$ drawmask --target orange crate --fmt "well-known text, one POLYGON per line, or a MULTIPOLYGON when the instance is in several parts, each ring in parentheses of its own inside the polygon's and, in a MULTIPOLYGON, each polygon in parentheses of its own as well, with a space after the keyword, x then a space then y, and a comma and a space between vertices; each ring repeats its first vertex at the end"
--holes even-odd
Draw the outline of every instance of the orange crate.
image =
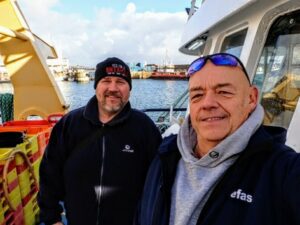
POLYGON ((53 127, 50 125, 44 125, 36 126, 38 125, 33 125, 31 126, 0 126, 0 132, 14 131, 18 131, 33 135, 43 131, 44 130, 53 127))
POLYGON ((43 155, 46 147, 47 146, 49 142, 50 136, 52 130, 52 126, 51 128, 45 129, 42 133, 41 131, 38 135, 38 141, 41 155, 43 155))
POLYGON ((47 118, 47 119, 49 122, 50 123, 53 125, 54 125, 62 118, 64 114, 62 113, 52 113, 54 114, 50 114, 47 118))
POLYGON ((27 132, 27 128, 25 127, 13 127, 7 126, 9 127, 0 126, 0 132, 4 132, 17 131, 26 133, 27 132))
POLYGON ((15 120, 13 121, 8 121, 3 124, 3 126, 34 126, 47 125, 51 125, 51 123, 46 120, 15 120))
MULTIPOLYGON (((8 158, 10 153, 15 150, 19 150, 25 153, 28 158, 32 157, 33 155, 39 151, 38 145, 37 136, 33 136, 28 138, 23 142, 24 143, 19 144, 14 147, 4 148, 0 148, 0 166, 5 164, 6 159, 8 158)), ((22 165, 24 162, 23 158, 21 156, 17 155, 16 154, 15 161, 16 165, 22 165)))
POLYGON ((7 126, 1 127, 0 125, 0 132, 5 132, 14 131, 23 132, 30 136, 31 137, 37 135, 38 147, 40 154, 43 155, 45 148, 49 141, 50 135, 52 130, 52 126, 50 125, 41 125, 39 126, 34 125, 30 126, 7 126))
POLYGON ((41 156, 43 155, 46 147, 49 141, 50 136, 52 129, 52 127, 45 127, 47 128, 43 128, 43 130, 42 130, 35 135, 37 135, 38 145, 39 151, 41 156))

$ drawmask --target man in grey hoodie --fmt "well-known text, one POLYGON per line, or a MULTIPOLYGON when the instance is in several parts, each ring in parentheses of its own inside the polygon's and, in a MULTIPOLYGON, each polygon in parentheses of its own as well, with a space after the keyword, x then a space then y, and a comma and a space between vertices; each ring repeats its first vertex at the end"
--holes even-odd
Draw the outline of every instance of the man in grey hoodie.
POLYGON ((178 135, 165 139, 160 148, 158 157, 153 161, 148 174, 141 203, 135 224, 148 225, 234 225, 253 224, 258 225, 273 224, 300 224, 300 217, 297 211, 300 204, 300 195, 292 191, 300 188, 300 156, 284 144, 285 136, 285 130, 280 128, 262 126, 264 114, 262 107, 258 102, 258 89, 251 85, 246 71, 240 60, 231 54, 220 53, 199 58, 190 65, 188 72, 189 80, 190 114, 183 123, 178 135))

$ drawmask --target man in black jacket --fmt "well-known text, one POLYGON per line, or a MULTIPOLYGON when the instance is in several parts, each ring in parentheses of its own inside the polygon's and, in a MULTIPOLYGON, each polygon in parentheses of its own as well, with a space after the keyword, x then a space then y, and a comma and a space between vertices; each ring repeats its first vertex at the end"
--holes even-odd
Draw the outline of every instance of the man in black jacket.
POLYGON ((142 225, 213 225, 291 225, 300 224, 299 208, 300 204, 300 155, 285 145, 285 132, 284 128, 266 127, 262 125, 264 113, 262 107, 257 103, 258 95, 257 87, 251 86, 244 66, 237 57, 224 53, 220 53, 199 58, 190 65, 188 72, 189 79, 190 114, 184 122, 177 136, 172 136, 164 140, 159 149, 159 155, 155 159, 150 167, 145 184, 144 192, 135 223, 142 225))
POLYGON ((38 201, 41 211, 41 220, 47 224, 61 224, 61 215, 62 209, 58 202, 64 202, 67 220, 69 225, 131 225, 138 200, 140 196, 149 165, 156 152, 161 140, 161 135, 152 120, 143 113, 131 108, 129 101, 131 86, 131 77, 129 68, 123 61, 117 58, 109 58, 97 65, 94 86, 96 94, 90 100, 86 106, 72 111, 63 117, 54 127, 40 167, 40 191, 38 197, 38 201))

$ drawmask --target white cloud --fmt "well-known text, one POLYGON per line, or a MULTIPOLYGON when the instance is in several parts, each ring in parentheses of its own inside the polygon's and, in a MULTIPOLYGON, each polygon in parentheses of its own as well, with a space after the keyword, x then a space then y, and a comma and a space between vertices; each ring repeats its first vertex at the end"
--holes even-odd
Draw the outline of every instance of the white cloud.
POLYGON ((136 7, 134 3, 130 2, 131 3, 128 3, 126 8, 126 12, 131 13, 135 13, 136 9, 136 7))
POLYGON ((126 8, 121 13, 108 8, 100 8, 95 10, 95 15, 93 20, 85 19, 81 14, 62 14, 54 11, 53 6, 60 4, 59 0, 19 0, 28 23, 34 33, 47 41, 52 42, 63 56, 69 58, 72 65, 86 65, 93 66, 107 57, 114 56, 120 57, 127 62, 135 62, 162 63, 167 52, 172 62, 178 64, 191 62, 192 58, 184 55, 178 52, 182 31, 187 18, 185 12, 174 13, 160 12, 147 12, 139 13, 134 3, 128 3, 126 8))

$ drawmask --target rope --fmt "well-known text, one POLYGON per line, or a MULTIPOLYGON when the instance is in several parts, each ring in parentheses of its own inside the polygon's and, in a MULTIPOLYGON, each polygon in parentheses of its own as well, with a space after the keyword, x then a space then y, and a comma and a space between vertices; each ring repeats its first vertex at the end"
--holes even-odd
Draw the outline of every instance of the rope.
POLYGON ((2 124, 3 123, 7 121, 13 120, 13 94, 7 93, 3 93, 5 94, 0 94, 0 108, 2 124))

